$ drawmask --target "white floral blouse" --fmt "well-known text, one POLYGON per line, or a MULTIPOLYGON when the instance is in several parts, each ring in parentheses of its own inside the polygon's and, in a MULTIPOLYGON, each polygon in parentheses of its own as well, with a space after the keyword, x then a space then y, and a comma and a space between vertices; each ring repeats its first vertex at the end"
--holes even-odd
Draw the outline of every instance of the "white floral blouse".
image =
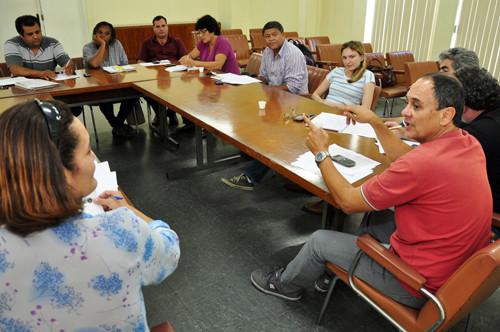
POLYGON ((180 253, 178 236, 164 221, 156 220, 148 224, 126 208, 120 208, 97 216, 83 215, 68 220, 57 227, 34 233, 24 237, 12 233, 4 227, 0 227, 0 331, 149 331, 147 324, 141 286, 159 283, 176 269, 180 253))

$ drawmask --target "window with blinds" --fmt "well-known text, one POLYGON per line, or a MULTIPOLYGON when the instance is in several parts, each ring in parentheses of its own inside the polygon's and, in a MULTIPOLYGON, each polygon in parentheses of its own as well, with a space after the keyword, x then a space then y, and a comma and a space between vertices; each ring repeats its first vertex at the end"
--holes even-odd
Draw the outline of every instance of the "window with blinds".
POLYGON ((487 69, 495 78, 500 78, 500 56, 499 52, 500 46, 500 2, 497 0, 463 0, 457 32, 455 45, 464 47, 475 51, 479 58, 481 66, 487 69))

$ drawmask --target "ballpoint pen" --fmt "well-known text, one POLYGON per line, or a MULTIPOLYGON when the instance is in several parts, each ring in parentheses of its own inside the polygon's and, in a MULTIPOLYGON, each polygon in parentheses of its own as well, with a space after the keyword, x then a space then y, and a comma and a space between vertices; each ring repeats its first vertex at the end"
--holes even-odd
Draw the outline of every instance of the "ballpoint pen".
POLYGON ((71 60, 71 59, 69 60, 68 61, 61 69, 62 69, 61 74, 65 74, 65 68, 70 64, 71 60))
POLYGON ((389 127, 390 130, 401 128, 404 128, 406 125, 405 121, 403 120, 400 124, 392 127, 389 127))

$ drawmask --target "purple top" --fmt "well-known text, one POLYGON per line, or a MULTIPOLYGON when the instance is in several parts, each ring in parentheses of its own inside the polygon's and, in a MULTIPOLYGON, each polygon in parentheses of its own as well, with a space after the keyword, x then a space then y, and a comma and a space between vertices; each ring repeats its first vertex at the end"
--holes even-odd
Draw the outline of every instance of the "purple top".
POLYGON ((215 61, 215 54, 222 54, 227 57, 225 62, 221 69, 223 71, 229 73, 233 73, 238 75, 242 74, 238 66, 234 51, 229 41, 222 36, 218 36, 214 47, 211 54, 209 43, 205 43, 201 40, 196 47, 200 53, 200 61, 215 61))

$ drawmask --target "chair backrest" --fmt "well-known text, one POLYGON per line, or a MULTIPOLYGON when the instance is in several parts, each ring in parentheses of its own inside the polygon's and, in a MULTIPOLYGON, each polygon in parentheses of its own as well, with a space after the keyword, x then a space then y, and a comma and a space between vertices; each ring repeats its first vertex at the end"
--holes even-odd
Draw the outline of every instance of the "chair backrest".
POLYGON ((286 39, 293 38, 299 37, 298 32, 284 32, 283 35, 284 35, 286 39))
POLYGON ((319 44, 330 44, 330 41, 328 36, 321 36, 317 37, 306 37, 305 40, 311 52, 311 53, 315 54, 317 51, 316 46, 319 44))
POLYGON ((375 112, 375 111, 377 104, 379 98, 382 90, 381 86, 375 85, 373 97, 371 106, 370 107, 371 110, 375 112))
MULTIPOLYGON (((500 241, 496 241, 481 249, 474 254, 456 270, 450 278, 440 288, 435 295, 443 305, 447 316, 438 331, 442 330, 446 330, 458 322, 480 304, 486 300, 500 285, 500 241)), ((430 325, 432 321, 436 320, 438 316, 438 311, 436 306, 430 300, 421 308, 417 321, 417 330, 422 330, 430 325)))
POLYGON ((251 33, 250 35, 250 39, 253 52, 254 51, 263 51, 267 46, 265 39, 262 35, 261 33, 251 33))
POLYGON ((0 64, 0 77, 10 77, 11 75, 10 71, 7 66, 5 62, 1 63, 0 64))
POLYGON ((249 29, 249 33, 252 34, 258 34, 262 35, 262 28, 251 28, 253 29, 249 29))
POLYGON ((330 61, 337 62, 339 67, 344 67, 342 59, 341 50, 342 44, 319 44, 317 45, 316 45, 318 61, 330 61))
POLYGON ((373 53, 373 49, 371 43, 363 43, 364 49, 365 49, 365 53, 373 53))
POLYGON ((248 63, 245 70, 248 73, 259 74, 261 64, 262 60, 262 54, 260 53, 255 52, 250 55, 250 57, 248 63))
POLYGON ((385 65, 385 61, 384 54, 382 53, 365 53, 365 62, 368 67, 371 63, 371 65, 381 65, 383 66, 385 65), (376 59, 380 61, 380 64, 376 61, 373 61, 373 64, 372 61, 374 59, 376 59))
POLYGON ((83 62, 83 57, 78 57, 76 58, 72 58, 72 62, 74 63, 75 67, 75 69, 84 69, 83 62))
POLYGON ((308 77, 308 85, 309 93, 312 94, 324 80, 328 74, 329 72, 328 70, 321 68, 307 65, 308 77))
POLYGON ((390 52, 386 53, 387 64, 393 66, 394 71, 401 71, 401 73, 396 72, 395 74, 398 84, 405 83, 406 79, 404 72, 403 74, 404 68, 404 64, 407 62, 415 62, 414 56, 412 51, 402 51, 400 52, 390 52))
POLYGON ((224 29, 222 30, 221 31, 221 35, 243 35, 242 29, 224 29))
POLYGON ((435 72, 439 71, 439 63, 435 61, 426 61, 424 62, 408 62, 404 64, 406 79, 405 79, 407 87, 411 86, 417 79, 426 74, 435 72))
POLYGON ((196 47, 196 46, 201 39, 198 33, 198 31, 192 31, 191 33, 193 41, 194 47, 196 47))
POLYGON ((236 59, 240 60, 243 59, 249 59, 250 55, 250 49, 248 43, 247 37, 244 35, 228 35, 224 36, 230 43, 232 47, 236 54, 236 59))

